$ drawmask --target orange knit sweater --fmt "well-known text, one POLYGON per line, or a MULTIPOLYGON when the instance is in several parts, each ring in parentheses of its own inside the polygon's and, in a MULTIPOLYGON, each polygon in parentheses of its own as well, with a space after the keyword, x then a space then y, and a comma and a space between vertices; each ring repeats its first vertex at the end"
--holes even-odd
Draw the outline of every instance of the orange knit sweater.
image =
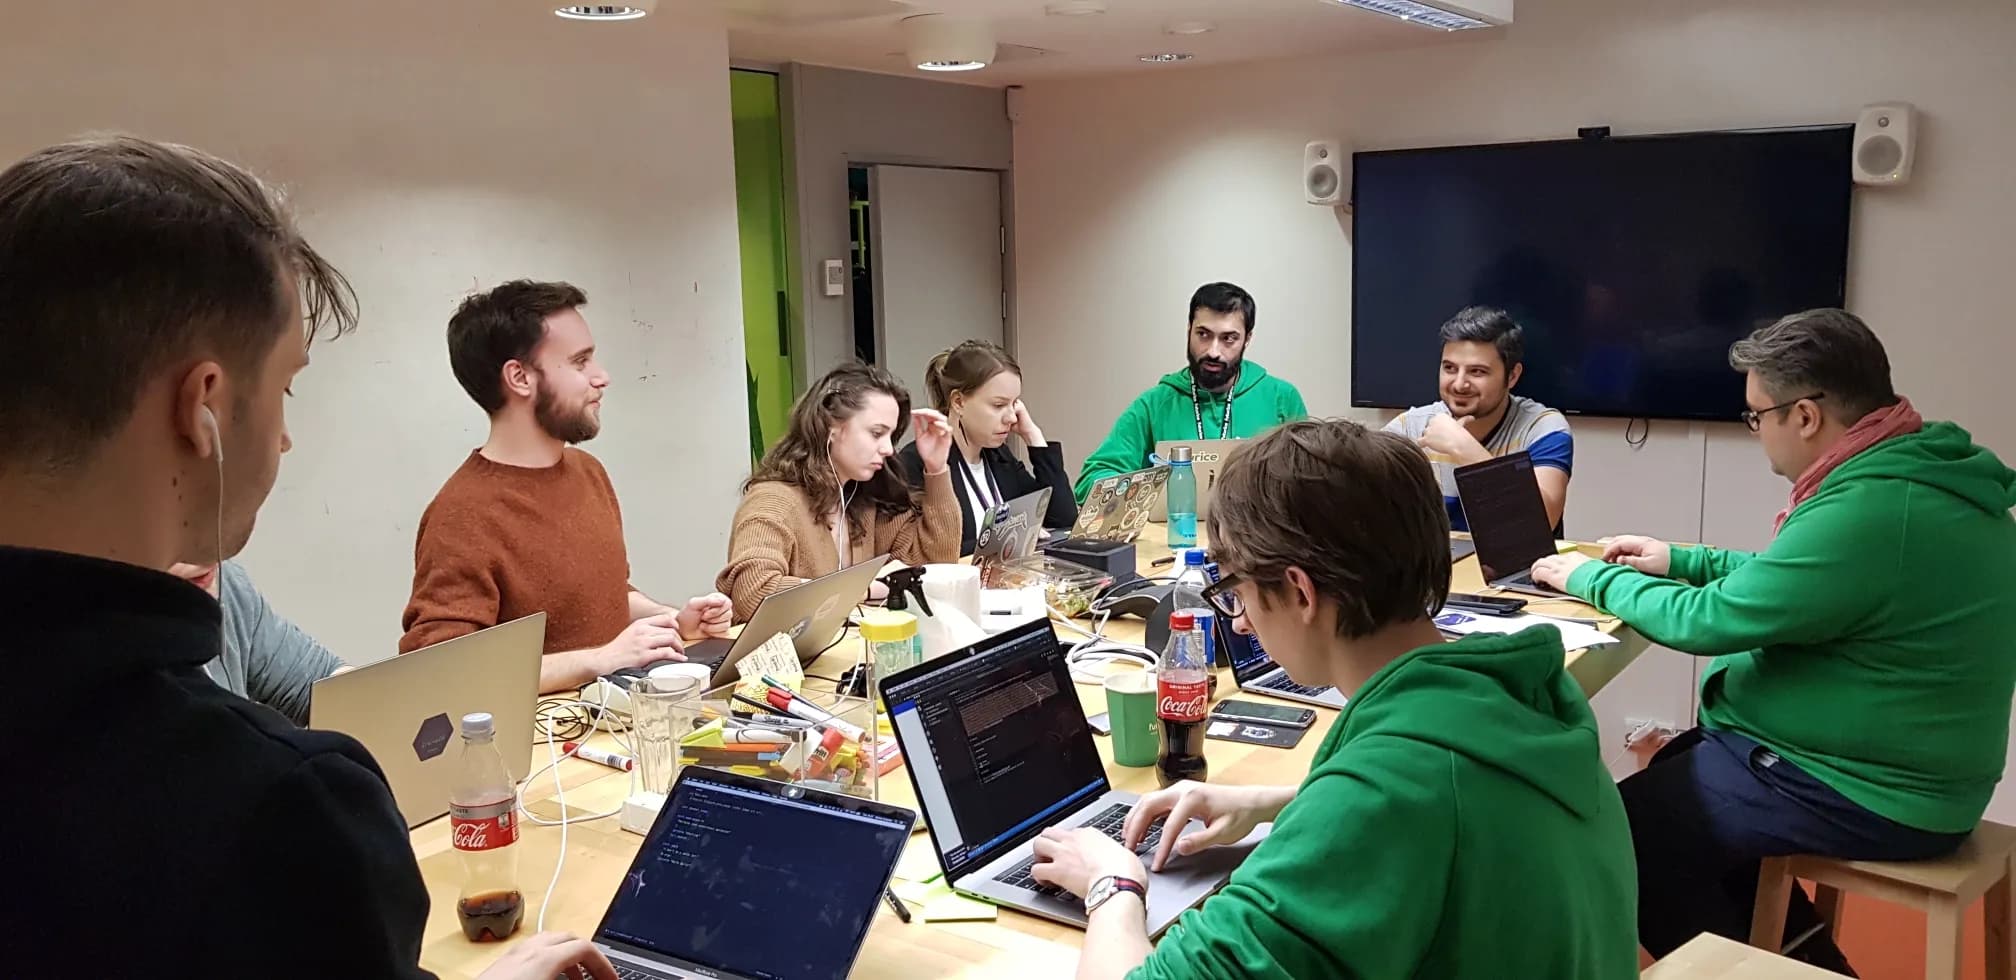
MULTIPOLYGON (((778 482, 763 482, 748 488, 737 511, 729 544, 728 563, 718 577, 716 587, 733 599, 735 621, 747 621, 765 597, 808 579, 839 571, 839 557, 830 525, 813 511, 809 497, 798 487, 778 482)), ((885 553, 906 564, 947 563, 959 560, 962 516, 948 471, 926 478, 921 512, 890 517, 863 501, 850 509, 850 556, 856 563, 885 553)))
POLYGON ((474 452, 447 481, 422 516, 416 540, 414 583, 404 618, 400 654, 541 611, 548 612, 544 650, 549 653, 595 647, 608 643, 630 624, 630 572, 618 503, 606 471, 592 455, 570 446, 556 466, 534 469, 499 464, 474 452))

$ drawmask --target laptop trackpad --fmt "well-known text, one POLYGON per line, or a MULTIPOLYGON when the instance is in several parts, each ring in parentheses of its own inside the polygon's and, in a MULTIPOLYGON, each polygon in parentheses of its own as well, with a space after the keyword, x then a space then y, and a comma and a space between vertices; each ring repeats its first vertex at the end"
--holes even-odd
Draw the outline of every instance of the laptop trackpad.
MULTIPOLYGON (((1161 872, 1151 872, 1148 891, 1148 924, 1152 937, 1168 927, 1183 911, 1194 906, 1224 882, 1238 866, 1271 831, 1272 824, 1263 824, 1237 843, 1209 848, 1184 857, 1172 853, 1161 872)), ((1202 829, 1203 822, 1193 820, 1186 830, 1193 832, 1202 829)), ((1152 859, 1152 854, 1144 859, 1144 863, 1152 859)))

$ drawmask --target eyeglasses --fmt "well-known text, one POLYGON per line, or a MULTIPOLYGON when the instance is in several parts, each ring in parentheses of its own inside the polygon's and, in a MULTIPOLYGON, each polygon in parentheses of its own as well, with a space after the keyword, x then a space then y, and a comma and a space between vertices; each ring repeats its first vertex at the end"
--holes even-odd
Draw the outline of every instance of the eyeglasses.
POLYGON ((1216 612, 1225 617, 1235 619, 1244 615, 1243 601, 1232 589, 1241 578, 1236 573, 1222 577, 1219 581, 1202 590, 1202 597, 1216 612))
POLYGON ((1762 417, 1772 412, 1790 408, 1802 401, 1818 401, 1823 400, 1825 396, 1824 392, 1812 394, 1781 403, 1761 410, 1754 410, 1746 409, 1739 416, 1751 432, 1760 432, 1762 417))

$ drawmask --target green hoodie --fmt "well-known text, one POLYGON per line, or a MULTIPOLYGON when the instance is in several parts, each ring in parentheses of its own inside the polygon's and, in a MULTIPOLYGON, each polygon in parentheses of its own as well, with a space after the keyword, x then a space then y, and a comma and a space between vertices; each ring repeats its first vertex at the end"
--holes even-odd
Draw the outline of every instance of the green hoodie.
MULTIPOLYGON (((1096 480, 1145 468, 1157 441, 1198 439, 1197 417, 1201 407, 1206 438, 1217 438, 1225 413, 1225 395, 1200 390, 1193 404, 1190 370, 1186 368, 1163 376, 1157 384, 1136 398, 1117 420, 1108 436, 1087 459, 1073 491, 1081 504, 1096 480)), ((1298 420, 1308 416, 1303 400, 1295 386, 1271 375, 1255 361, 1244 360, 1232 393, 1231 438, 1253 438, 1284 422, 1298 420)))
POLYGON ((1408 652, 1378 672, 1355 694, 1320 746, 1309 774, 1265 841, 1246 859, 1221 891, 1174 924, 1131 980, 1174 978, 1616 978, 1637 976, 1636 875, 1629 829, 1618 792, 1599 755, 1599 731, 1585 696, 1565 672, 1560 634, 1549 626, 1510 635, 1481 635, 1408 652))
POLYGON ((1859 805, 1890 820, 1933 833, 1973 830, 2004 771, 2016 663, 2016 474, 1954 424, 1941 422, 1879 443, 1843 462, 1791 514, 1765 552, 1753 554, 1702 547, 1673 547, 1670 578, 1656 578, 1619 566, 1588 563, 1571 575, 1567 590, 1612 612, 1659 644, 1714 659, 1701 676, 1701 724, 1750 736, 1859 805))

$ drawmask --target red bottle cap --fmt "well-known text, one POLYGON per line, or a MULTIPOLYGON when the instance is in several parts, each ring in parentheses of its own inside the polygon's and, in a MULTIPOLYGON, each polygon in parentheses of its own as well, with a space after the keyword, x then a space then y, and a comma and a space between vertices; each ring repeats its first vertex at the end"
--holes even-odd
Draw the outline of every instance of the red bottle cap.
POLYGON ((1172 631, 1179 630, 1187 631, 1195 627, 1194 615, 1187 611, 1178 610, 1171 613, 1169 623, 1169 627, 1172 631))

